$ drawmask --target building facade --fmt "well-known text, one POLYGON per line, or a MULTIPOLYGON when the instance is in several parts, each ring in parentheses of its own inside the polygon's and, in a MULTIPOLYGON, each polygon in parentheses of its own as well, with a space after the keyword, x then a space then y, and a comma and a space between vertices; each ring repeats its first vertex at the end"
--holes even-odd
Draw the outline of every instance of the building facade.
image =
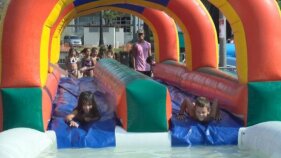
MULTIPOLYGON (((106 23, 104 18, 102 21, 103 25, 104 25, 103 30, 103 34, 104 44, 107 45, 111 45, 115 47, 113 48, 118 48, 118 47, 123 45, 128 42, 132 41, 135 37, 136 30, 143 27, 143 20, 142 20, 137 17, 127 14, 120 13, 120 16, 118 16, 110 21, 110 27, 108 27, 109 25, 104 23, 106 23)), ((99 31, 100 17, 100 13, 94 13, 96 14, 91 14, 86 16, 82 16, 72 20, 65 29, 61 36, 62 40, 65 35, 77 35, 81 37, 84 45, 95 46, 99 45, 99 31)))

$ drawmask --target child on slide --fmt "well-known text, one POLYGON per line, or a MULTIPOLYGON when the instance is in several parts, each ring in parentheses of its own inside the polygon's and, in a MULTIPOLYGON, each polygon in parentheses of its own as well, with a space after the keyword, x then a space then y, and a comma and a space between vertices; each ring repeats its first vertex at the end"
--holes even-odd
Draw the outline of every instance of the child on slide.
POLYGON ((202 123, 207 123, 213 120, 219 121, 220 119, 221 121, 220 111, 218 105, 218 100, 216 99, 212 101, 212 103, 205 97, 197 97, 194 103, 189 98, 185 98, 181 106, 180 110, 177 116, 177 117, 179 120, 183 120, 185 117, 185 113, 186 113, 193 119, 198 121, 202 123))
POLYGON ((96 121, 100 119, 100 115, 99 111, 97 107, 96 101, 94 100, 94 96, 92 92, 88 91, 84 91, 86 92, 82 92, 79 96, 78 103, 77 107, 73 110, 71 114, 67 115, 65 118, 66 123, 68 123, 70 127, 79 127, 79 124, 87 123, 96 121))

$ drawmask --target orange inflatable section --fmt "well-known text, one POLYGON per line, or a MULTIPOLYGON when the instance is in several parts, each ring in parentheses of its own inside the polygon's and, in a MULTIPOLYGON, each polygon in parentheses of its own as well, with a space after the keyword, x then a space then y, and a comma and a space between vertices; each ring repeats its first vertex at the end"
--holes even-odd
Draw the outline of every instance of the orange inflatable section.
POLYGON ((55 98, 56 93, 60 78, 60 74, 59 70, 55 68, 53 72, 48 74, 48 78, 46 84, 44 88, 42 88, 42 106, 43 122, 45 130, 47 130, 47 127, 51 117, 52 103, 52 102, 55 98))
POLYGON ((159 61, 157 62, 161 62, 165 60, 173 60, 178 61, 179 57, 178 58, 179 52, 178 37, 175 23, 172 18, 171 18, 166 14, 162 12, 152 9, 146 8, 143 13, 143 17, 144 16, 150 21, 151 21, 157 30, 156 31, 158 36, 159 44, 159 61))
POLYGON ((10 2, 6 15, 4 22, 3 30, 2 47, 2 84, 1 82, 2 87, 41 87, 40 74, 40 50, 42 31, 43 26, 46 19, 56 3, 57 3, 57 0, 40 1, 36 0, 31 0, 25 1, 15 0, 10 2))
POLYGON ((108 93, 107 94, 109 98, 113 98, 108 100, 111 101, 113 102, 109 104, 112 105, 117 105, 117 107, 116 109, 118 118, 122 118, 122 124, 125 130, 126 128, 127 130, 127 100, 126 96, 125 87, 123 83, 119 80, 114 78, 111 73, 107 71, 99 64, 97 64, 95 68, 95 73, 94 73, 97 80, 98 81, 103 83, 98 83, 99 87, 104 90, 104 92, 110 92, 110 94, 108 93))
POLYGON ((47 130, 47 127, 49 122, 51 118, 52 105, 52 101, 50 97, 49 92, 45 89, 43 87, 42 92, 42 117, 43 121, 44 129, 47 130))
MULTIPOLYGON (((171 62, 167 64, 163 63, 158 64, 154 67, 153 71, 155 78, 163 80, 184 90, 189 93, 199 96, 203 96, 207 97, 211 99, 213 98, 217 98, 222 108, 224 108, 238 115, 242 116, 246 116, 247 108, 247 86, 239 83, 236 81, 230 80, 223 77, 218 77, 218 76, 196 71, 184 71, 183 67, 176 63, 174 64, 171 62)), ((246 119, 246 117, 243 118, 246 119)))
POLYGON ((191 48, 185 48, 187 49, 191 49, 191 55, 187 54, 187 61, 191 60, 192 66, 189 70, 194 70, 201 67, 211 67, 216 68, 218 64, 217 53, 217 44, 216 33, 211 19, 209 20, 208 14, 201 14, 204 13, 204 9, 198 5, 200 4, 192 4, 194 3, 199 3, 195 1, 183 1, 185 0, 177 1, 174 0, 169 2, 168 8, 170 9, 181 19, 189 33, 191 42, 191 48), (188 9, 188 14, 186 13, 188 9))
POLYGON ((60 78, 60 74, 58 70, 57 69, 53 69, 55 70, 51 73, 49 73, 48 78, 46 84, 46 86, 44 87, 48 92, 49 93, 52 100, 54 100, 54 99, 56 95, 57 89, 59 82, 60 78))
MULTIPOLYGON (((118 118, 119 118, 123 119, 121 123, 122 123, 124 129, 128 129, 128 119, 127 115, 128 117, 127 111, 128 113, 127 104, 127 98, 126 94, 127 93, 123 92, 121 97, 120 98, 120 103, 118 105, 119 108, 117 108, 117 114, 118 118)), ((126 90, 125 89, 123 85, 122 88, 124 88, 124 91, 126 90)))
MULTIPOLYGON (((170 120, 172 117, 172 103, 170 94, 168 88, 166 94, 167 94, 166 97, 166 116, 167 120, 170 120)), ((169 127, 169 130, 171 126, 169 124, 166 126, 169 127)))
POLYGON ((158 78, 163 79, 169 83, 175 86, 179 85, 182 79, 181 76, 185 73, 187 72, 185 65, 183 65, 173 61, 166 61, 164 65, 164 63, 160 64, 157 64, 157 65, 153 67, 153 72, 154 76, 158 78), (172 70, 175 69, 175 71, 172 70))
POLYGON ((280 80, 281 76, 281 61, 280 63, 281 55, 281 46, 279 41, 281 40, 281 18, 278 7, 277 3, 267 2, 260 0, 252 1, 254 0, 242 1, 232 0, 228 0, 232 6, 238 13, 243 23, 246 35, 247 48, 248 52, 248 78, 249 82, 254 81, 267 81, 280 80), (252 7, 251 11, 248 10, 252 7))

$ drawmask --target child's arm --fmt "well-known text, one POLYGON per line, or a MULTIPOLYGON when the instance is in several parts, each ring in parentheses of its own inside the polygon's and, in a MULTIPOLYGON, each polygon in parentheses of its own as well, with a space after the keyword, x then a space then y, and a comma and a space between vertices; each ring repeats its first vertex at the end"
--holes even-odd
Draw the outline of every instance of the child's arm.
POLYGON ((98 113, 94 116, 90 117, 86 117, 83 119, 87 122, 91 122, 99 120, 101 117, 99 113, 98 113))
POLYGON ((97 57, 96 59, 92 58, 92 59, 94 66, 97 64, 97 57))
POLYGON ((181 105, 180 111, 179 112, 177 118, 181 120, 184 119, 185 115, 184 117, 184 113, 186 112, 186 109, 188 109, 188 112, 191 117, 195 116, 194 115, 194 111, 193 108, 194 108, 192 104, 192 103, 189 98, 185 98, 182 104, 181 105))
POLYGON ((211 110, 211 116, 210 114, 211 118, 212 118, 217 121, 221 120, 220 110, 218 104, 218 100, 216 99, 214 99, 212 103, 211 110))
POLYGON ((132 54, 131 53, 132 57, 131 59, 132 65, 134 70, 136 70, 135 64, 136 62, 135 58, 136 54, 137 49, 136 51, 136 45, 134 44, 131 52, 132 54))
POLYGON ((90 66, 90 67, 85 66, 80 69, 81 72, 92 70, 95 68, 95 62, 96 63, 94 59, 92 58, 91 57, 92 62, 94 65, 94 66, 90 66))
POLYGON ((85 120, 87 122, 91 122, 96 121, 100 119, 100 116, 97 116, 93 117, 86 117, 85 120))
POLYGON ((95 68, 96 62, 92 56, 91 58, 93 65, 94 66, 88 67, 88 70, 93 70, 95 68))
POLYGON ((69 125, 69 126, 74 127, 78 127, 79 126, 77 122, 73 121, 74 117, 79 113, 77 112, 79 111, 75 110, 70 114, 69 114, 65 117, 65 121, 70 124, 69 125))

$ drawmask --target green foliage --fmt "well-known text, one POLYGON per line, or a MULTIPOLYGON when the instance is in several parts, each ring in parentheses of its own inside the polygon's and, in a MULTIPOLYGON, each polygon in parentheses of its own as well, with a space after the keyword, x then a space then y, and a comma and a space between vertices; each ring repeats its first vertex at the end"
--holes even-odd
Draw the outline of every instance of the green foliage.
POLYGON ((116 11, 108 10, 104 10, 103 15, 103 19, 105 20, 105 24, 108 25, 112 25, 112 21, 118 17, 121 17, 125 15, 125 13, 118 12, 116 11))

